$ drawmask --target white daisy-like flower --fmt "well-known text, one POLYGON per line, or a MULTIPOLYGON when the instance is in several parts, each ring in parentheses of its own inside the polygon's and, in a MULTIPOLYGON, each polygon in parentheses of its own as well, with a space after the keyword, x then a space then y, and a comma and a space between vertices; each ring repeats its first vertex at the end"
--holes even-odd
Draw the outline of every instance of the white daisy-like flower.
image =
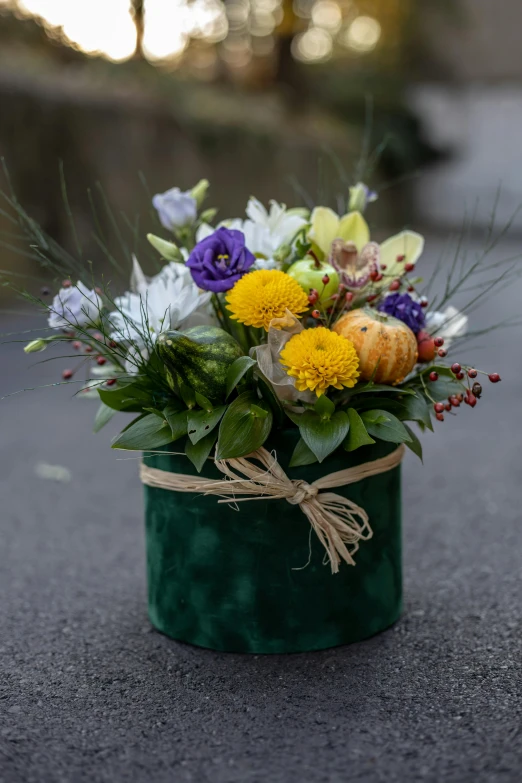
POLYGON ((449 346, 453 340, 466 334, 468 326, 468 317, 453 306, 449 305, 444 311, 438 311, 428 312, 426 316, 426 327, 429 332, 443 338, 445 343, 445 347, 449 346))
POLYGON ((158 275, 150 279, 145 276, 135 256, 131 281, 131 290, 124 295, 115 299, 115 304, 118 309, 110 313, 109 320, 113 330, 110 338, 118 342, 128 342, 138 351, 147 346, 144 335, 148 336, 148 344, 154 343, 161 332, 168 329, 177 329, 182 325, 187 325, 189 318, 208 305, 211 296, 209 292, 201 293, 191 276, 189 269, 180 263, 172 262, 165 266, 158 275))

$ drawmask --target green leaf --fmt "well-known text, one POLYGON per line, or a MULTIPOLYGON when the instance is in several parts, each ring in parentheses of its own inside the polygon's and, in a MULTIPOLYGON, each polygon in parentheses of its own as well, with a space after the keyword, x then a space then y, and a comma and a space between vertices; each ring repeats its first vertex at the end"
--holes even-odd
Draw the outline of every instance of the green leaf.
POLYGON ((397 443, 408 442, 411 440, 405 427, 399 419, 387 411, 383 410, 373 410, 364 412, 361 417, 367 430, 373 437, 389 442, 397 443))
POLYGON ((295 448, 289 463, 289 467, 296 467, 308 465, 317 462, 317 458, 302 438, 300 438, 295 448))
POLYGON ((422 422, 421 423, 426 427, 433 430, 433 426, 430 414, 430 409, 424 397, 420 394, 416 393, 415 395, 406 397, 400 400, 400 405, 403 407, 404 411, 397 414, 398 418, 402 420, 422 422))
POLYGON ((200 440, 194 445, 188 437, 186 442, 185 451, 186 455, 200 473, 205 463, 208 458, 217 438, 217 432, 213 431, 200 440))
POLYGON ((322 462, 325 458, 339 447, 346 437, 348 433, 350 425, 347 414, 341 411, 336 412, 330 419, 323 419, 316 413, 312 411, 307 411, 299 417, 299 428, 301 436, 309 448, 317 458, 318 462, 322 462))
POLYGON ((354 398, 350 400, 351 405, 358 411, 363 411, 375 409, 380 409, 390 411, 398 416, 406 411, 402 401, 382 396, 382 397, 374 396, 376 397, 364 396, 361 400, 354 398))
POLYGON ((209 412, 213 411, 213 406, 211 402, 204 396, 198 392, 195 392, 195 400, 199 407, 203 409, 204 411, 209 412))
POLYGON ((270 383, 257 371, 257 382, 259 390, 263 398, 269 405, 275 420, 277 426, 282 426, 285 420, 285 412, 270 383))
POLYGON ((273 418, 270 408, 263 400, 259 400, 254 392, 246 391, 237 397, 229 406, 220 424, 217 454, 217 459, 227 459, 244 456, 258 449, 265 441, 271 430, 273 418), (266 410, 267 414, 265 418, 258 417, 252 409, 252 405, 266 410))
POLYGON ((411 441, 405 443, 411 450, 414 453, 420 458, 421 462, 423 461, 422 445, 419 439, 413 430, 406 424, 404 426, 408 433, 410 437, 411 441))
POLYGON ((138 412, 142 410, 144 406, 151 402, 151 395, 133 382, 128 384, 119 384, 113 389, 106 389, 98 388, 98 393, 101 401, 111 408, 118 411, 138 412))
POLYGON ((188 413, 185 409, 181 411, 172 406, 168 406, 164 409, 163 413, 170 426, 172 434, 172 440, 175 441, 187 434, 188 425, 187 418, 188 413))
POLYGON ((254 415, 261 418, 265 418, 268 414, 268 410, 264 408, 257 406, 259 405, 252 404, 251 406, 251 410, 254 415))
POLYGON ((179 382, 179 393, 181 397, 187 408, 191 409, 195 407, 196 403, 196 399, 194 390, 189 386, 183 382, 179 382))
POLYGON ((463 392, 463 386, 460 382, 453 378, 443 377, 434 382, 427 381, 426 384, 427 394, 437 402, 440 401, 447 401, 448 397, 463 392))
POLYGON ((355 387, 353 389, 353 394, 366 393, 389 392, 397 394, 404 394, 411 395, 416 393, 412 390, 407 388, 402 388, 398 386, 393 386, 378 384, 374 384, 368 383, 368 384, 359 388, 355 387))
POLYGON ((172 433, 167 421, 158 417, 154 414, 148 414, 143 417, 139 417, 124 431, 118 435, 112 444, 112 448, 116 449, 139 450, 144 451, 151 450, 155 450, 171 442, 172 442, 172 433))
POLYGON ((330 400, 323 393, 317 400, 314 406, 315 412, 323 419, 330 419, 335 411, 335 404, 330 400))
POLYGON ((232 363, 229 368, 227 373, 226 392, 226 400, 233 390, 249 369, 256 364, 255 360, 248 356, 241 356, 232 363))
POLYGON ((348 437, 343 444, 346 451, 353 451, 362 446, 374 444, 375 442, 369 435, 362 419, 355 409, 349 408, 347 414, 349 419, 350 427, 348 437))
POLYGON ((197 443, 211 432, 218 424, 227 408, 227 405, 221 405, 210 411, 203 410, 197 411, 189 411, 187 416, 188 426, 188 436, 193 445, 197 443))
POLYGON ((102 401, 96 413, 94 424, 93 427, 93 432, 96 433, 100 431, 117 412, 114 408, 111 408, 104 403, 102 401))

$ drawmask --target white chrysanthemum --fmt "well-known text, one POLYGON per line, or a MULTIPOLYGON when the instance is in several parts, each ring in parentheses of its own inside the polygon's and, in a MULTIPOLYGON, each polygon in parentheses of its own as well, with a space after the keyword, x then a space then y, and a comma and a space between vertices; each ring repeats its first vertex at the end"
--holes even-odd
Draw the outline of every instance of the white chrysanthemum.
POLYGON ((150 279, 145 276, 137 260, 133 257, 133 270, 131 280, 131 291, 115 299, 115 304, 118 309, 110 313, 109 318, 113 331, 110 337, 116 341, 133 343, 138 352, 144 346, 145 334, 150 342, 155 342, 159 334, 166 329, 177 329, 182 325, 186 325, 189 318, 207 306, 210 299, 211 293, 201 293, 191 277, 190 270, 181 263, 172 262, 165 266, 159 274, 150 279))
POLYGON ((468 321, 468 317, 453 306, 449 305, 444 312, 438 311, 428 312, 426 318, 426 327, 429 332, 434 334, 438 337, 443 337, 446 349, 451 344, 452 340, 465 335, 467 331, 468 321))

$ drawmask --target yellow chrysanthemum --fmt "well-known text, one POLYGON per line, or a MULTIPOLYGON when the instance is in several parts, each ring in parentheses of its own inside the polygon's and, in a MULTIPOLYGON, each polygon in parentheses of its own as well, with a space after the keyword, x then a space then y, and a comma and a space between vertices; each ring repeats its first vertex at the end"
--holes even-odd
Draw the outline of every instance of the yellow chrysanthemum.
POLYGON ((359 360, 352 342, 323 326, 304 330, 291 338, 281 352, 280 361, 287 369, 287 374, 296 379, 295 384, 299 391, 312 390, 319 398, 330 386, 338 389, 354 386, 360 373, 358 372, 359 360))
POLYGON ((268 331, 270 323, 274 318, 283 318, 287 309, 297 317, 309 307, 308 297, 301 287, 293 278, 281 271, 275 270, 258 270, 245 275, 236 283, 227 296, 227 309, 233 312, 231 318, 248 326, 261 327, 268 331))

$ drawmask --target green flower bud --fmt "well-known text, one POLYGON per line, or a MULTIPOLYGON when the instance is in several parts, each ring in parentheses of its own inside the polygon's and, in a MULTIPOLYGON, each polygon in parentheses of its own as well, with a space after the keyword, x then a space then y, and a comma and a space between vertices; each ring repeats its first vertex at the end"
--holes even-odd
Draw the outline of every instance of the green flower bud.
POLYGON ((27 353, 40 352, 46 349, 47 345, 47 341, 44 339, 37 339, 28 343, 24 348, 24 352, 27 353))
POLYGON ((216 215, 218 210, 215 208, 209 208, 201 213, 200 218, 201 223, 211 223, 213 219, 214 219, 216 215))
POLYGON ((282 265, 290 255, 292 251, 291 247, 288 245, 281 245, 275 252, 273 257, 276 262, 282 265))
POLYGON ((147 239, 150 243, 160 254, 165 260, 169 261, 184 262, 184 260, 181 252, 175 243, 163 239, 152 234, 147 234, 147 239))
POLYGON ((191 189, 190 194, 196 201, 199 209, 204 200, 209 186, 209 181, 206 179, 202 179, 191 189))
POLYGON ((362 214, 365 210, 368 203, 375 201, 378 197, 376 193, 369 190, 368 186, 361 182, 360 182, 349 189, 350 196, 349 201, 349 212, 357 211, 362 214))

